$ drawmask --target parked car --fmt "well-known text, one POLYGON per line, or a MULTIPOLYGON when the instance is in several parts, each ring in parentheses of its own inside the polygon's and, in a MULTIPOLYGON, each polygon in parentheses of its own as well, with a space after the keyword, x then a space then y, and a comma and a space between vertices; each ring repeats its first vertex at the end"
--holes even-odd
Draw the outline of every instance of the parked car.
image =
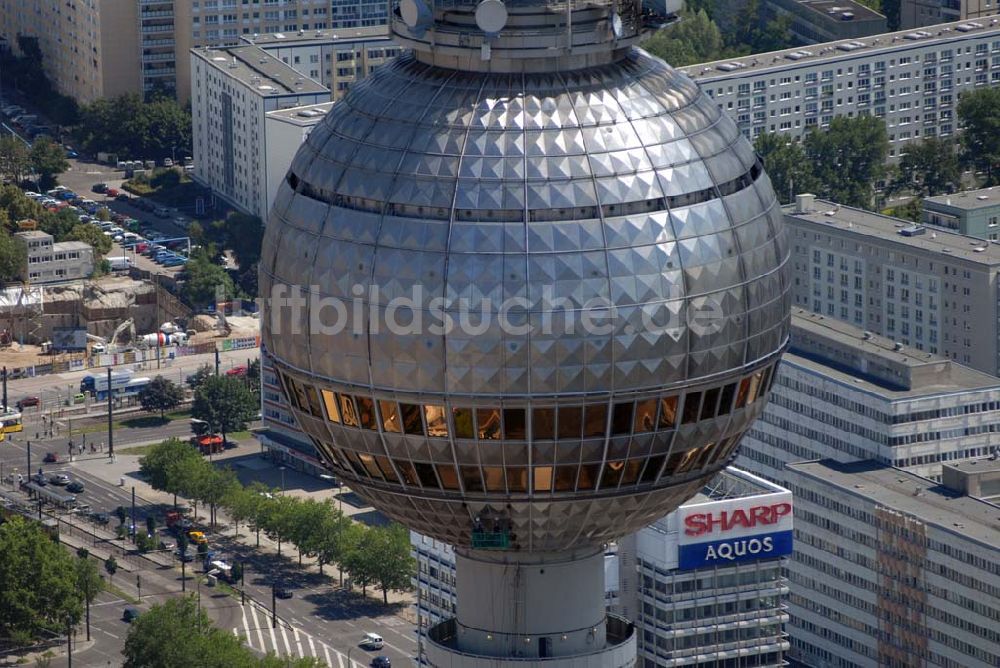
POLYGON ((17 405, 18 410, 23 410, 28 407, 36 407, 40 405, 40 398, 36 396, 27 396, 19 400, 16 405, 17 405))
POLYGON ((101 194, 105 193, 108 189, 108 185, 105 183, 97 183, 92 186, 92 191, 95 193, 101 194))
POLYGON ((68 475, 64 474, 53 474, 49 479, 50 483, 57 486, 67 486, 71 481, 68 475))
POLYGON ((85 487, 83 483, 78 480, 74 480, 66 486, 67 491, 75 494, 79 494, 85 492, 85 487))
POLYGON ((31 481, 40 486, 44 486, 48 485, 47 480, 42 472, 40 472, 31 477, 31 481))
POLYGON ((115 188, 107 188, 103 194, 107 196, 107 197, 116 198, 121 194, 121 191, 115 188))
POLYGON ((56 463, 60 462, 59 457, 56 453, 52 452, 47 452, 44 457, 43 460, 44 463, 56 463))
POLYGON ((94 512, 89 515, 91 520, 98 524, 106 525, 110 522, 110 518, 108 514, 103 512, 94 512))
POLYGON ((120 192, 115 198, 117 201, 128 202, 131 198, 128 193, 124 192, 120 192))

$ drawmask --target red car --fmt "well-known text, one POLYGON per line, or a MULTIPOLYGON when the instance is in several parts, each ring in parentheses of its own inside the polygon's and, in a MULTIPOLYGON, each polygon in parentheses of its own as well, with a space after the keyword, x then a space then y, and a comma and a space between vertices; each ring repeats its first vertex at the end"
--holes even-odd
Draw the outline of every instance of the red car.
POLYGON ((59 457, 56 453, 52 452, 47 452, 43 460, 44 463, 59 463, 59 457))
POLYGON ((237 376, 241 377, 246 375, 247 371, 247 365, 241 365, 233 368, 225 372, 227 376, 237 376))

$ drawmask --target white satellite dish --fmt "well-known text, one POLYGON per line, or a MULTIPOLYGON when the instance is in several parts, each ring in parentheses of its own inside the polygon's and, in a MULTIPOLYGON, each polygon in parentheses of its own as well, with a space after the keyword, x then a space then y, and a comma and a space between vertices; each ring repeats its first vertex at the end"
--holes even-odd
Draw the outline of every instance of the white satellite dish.
POLYGON ((411 30, 422 31, 426 29, 430 24, 432 20, 432 14, 429 7, 424 0, 400 0, 400 14, 404 22, 411 30))
POLYGON ((622 37, 623 31, 623 26, 622 21, 620 16, 617 12, 613 12, 610 18, 612 31, 615 38, 618 39, 622 37))
POLYGON ((504 3, 500 0, 482 0, 477 7, 475 14, 476 24, 483 32, 489 35, 497 35, 505 26, 508 19, 508 14, 504 3))

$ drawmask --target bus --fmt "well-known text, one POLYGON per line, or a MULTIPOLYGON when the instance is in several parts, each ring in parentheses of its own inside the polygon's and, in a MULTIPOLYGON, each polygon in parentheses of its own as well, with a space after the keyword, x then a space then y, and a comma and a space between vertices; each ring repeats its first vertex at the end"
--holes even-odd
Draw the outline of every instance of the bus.
POLYGON ((23 431, 22 414, 16 410, 6 409, 0 415, 0 434, 4 435, 23 431))

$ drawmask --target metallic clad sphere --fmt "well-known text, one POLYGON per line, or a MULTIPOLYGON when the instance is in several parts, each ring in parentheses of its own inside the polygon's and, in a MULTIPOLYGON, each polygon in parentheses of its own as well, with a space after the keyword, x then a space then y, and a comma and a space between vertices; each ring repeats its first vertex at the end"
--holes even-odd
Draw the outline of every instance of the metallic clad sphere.
POLYGON ((778 202, 752 148, 730 119, 685 76, 637 49, 608 65, 555 73, 498 73, 451 71, 403 56, 354 86, 299 149, 267 224, 261 267, 262 296, 269 299, 262 334, 301 428, 310 435, 330 466, 375 507, 415 530, 458 546, 553 552, 600 544, 637 530, 676 508, 733 458, 740 437, 762 409, 789 331, 788 253, 778 202))

